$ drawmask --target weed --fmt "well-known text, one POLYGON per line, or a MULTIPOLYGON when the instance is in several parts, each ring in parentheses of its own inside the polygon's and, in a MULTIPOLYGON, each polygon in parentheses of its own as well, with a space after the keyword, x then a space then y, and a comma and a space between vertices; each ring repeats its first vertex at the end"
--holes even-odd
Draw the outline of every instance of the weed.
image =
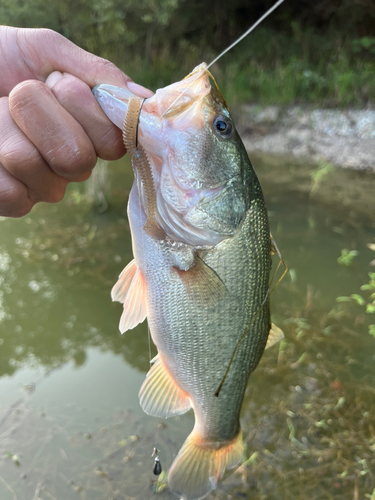
POLYGON ((322 161, 319 165, 317 169, 313 171, 310 175, 312 180, 311 193, 315 193, 319 188, 321 184, 322 180, 332 173, 335 169, 333 165, 331 163, 322 161))
MULTIPOLYGON (((365 308, 367 314, 375 314, 375 272, 369 272, 368 274, 369 278, 368 282, 364 284, 360 287, 361 291, 368 292, 369 296, 366 300, 362 295, 354 293, 349 296, 340 296, 336 298, 336 302, 343 303, 348 302, 353 302, 360 306, 365 308)), ((339 257, 338 262, 343 265, 350 266, 354 258, 358 253, 357 251, 353 251, 349 252, 347 249, 343 249, 341 253, 341 257, 339 257), (352 253, 355 252, 355 255, 352 253)), ((369 334, 375 338, 375 324, 370 324, 368 330, 369 334)), ((371 250, 375 251, 375 244, 371 243, 366 245, 371 250)))
POLYGON ((341 255, 337 260, 337 262, 341 265, 349 267, 353 264, 354 258, 358 255, 358 251, 354 250, 342 249, 341 251, 341 255))

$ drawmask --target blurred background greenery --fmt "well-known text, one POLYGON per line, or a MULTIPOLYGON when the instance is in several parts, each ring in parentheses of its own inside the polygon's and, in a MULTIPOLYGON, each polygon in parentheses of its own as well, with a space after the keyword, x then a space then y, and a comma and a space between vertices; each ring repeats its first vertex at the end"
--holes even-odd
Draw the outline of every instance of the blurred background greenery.
MULTIPOLYGON (((216 65, 214 72, 225 95, 231 103, 249 102, 286 104, 305 102, 312 102, 327 106, 363 106, 375 102, 375 38, 374 34, 375 16, 375 2, 371 0, 286 0, 262 25, 216 65)), ((273 4, 275 0, 217 0, 213 1, 191 0, 0 0, 0 22, 7 25, 23 27, 47 27, 59 32, 83 48, 113 61, 136 81, 153 89, 164 86, 183 77, 202 61, 210 62, 216 55, 239 36, 273 4)))

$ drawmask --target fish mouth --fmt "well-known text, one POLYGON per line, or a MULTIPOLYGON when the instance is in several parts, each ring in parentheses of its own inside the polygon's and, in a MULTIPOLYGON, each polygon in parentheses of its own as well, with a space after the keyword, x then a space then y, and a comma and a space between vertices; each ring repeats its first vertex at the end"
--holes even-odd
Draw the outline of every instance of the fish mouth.
MULTIPOLYGON (((183 131, 186 127, 186 111, 191 110, 196 128, 204 128, 204 116, 199 111, 202 102, 211 91, 210 74, 207 70, 207 64, 203 63, 198 66, 186 77, 181 81, 172 84, 162 89, 158 89, 154 95, 149 98, 143 100, 138 120, 137 133, 137 140, 145 149, 149 158, 153 157, 152 166, 155 174, 160 174, 161 161, 167 148, 170 152, 168 130, 179 128, 183 131)), ((119 129, 123 130, 124 123, 128 110, 129 99, 136 95, 127 89, 107 84, 100 84, 93 88, 92 93, 106 115, 119 129)), ((188 179, 190 184, 193 179, 188 179)), ((212 185, 207 188, 217 187, 212 185)))
POLYGON ((129 98, 135 95, 127 89, 107 84, 101 84, 94 87, 91 91, 104 112, 107 116, 118 128, 122 129, 125 118, 128 108, 128 104, 129 98))
POLYGON ((123 130, 125 120, 128 110, 128 105, 130 97, 136 97, 142 100, 141 111, 138 118, 138 124, 139 138, 137 135, 137 140, 146 137, 150 138, 149 144, 144 146, 150 146, 158 149, 158 141, 152 138, 149 131, 155 132, 161 129, 161 121, 156 110, 154 99, 155 95, 148 98, 140 98, 127 89, 107 84, 100 84, 92 89, 93 94, 106 116, 121 130, 123 130), (143 129, 146 133, 142 134, 143 129))
MULTIPOLYGON (((207 69, 207 65, 203 63, 193 70, 185 79, 158 90, 153 96, 144 100, 138 117, 137 138, 147 155, 153 180, 156 199, 155 221, 169 237, 181 242, 201 246, 212 246, 233 233, 233 224, 220 223, 209 225, 206 209, 212 203, 219 205, 222 193, 226 190, 228 179, 225 175, 220 178, 202 175, 200 165, 207 160, 207 150, 203 147, 195 146, 196 142, 205 141, 211 137, 211 117, 217 106, 216 90, 211 85, 211 75, 207 69)), ((134 94, 127 89, 103 84, 93 88, 93 94, 109 119, 119 128, 124 130, 124 123, 129 107, 128 102, 134 94)), ((147 214, 147 205, 142 187, 140 197, 143 208, 147 214)))
POLYGON ((207 70, 207 63, 203 63, 198 66, 188 75, 182 80, 157 91, 155 95, 158 101, 160 101, 159 110, 161 117, 168 118, 173 118, 181 114, 191 107, 196 102, 204 99, 211 90, 210 78, 210 74, 207 70))
MULTIPOLYGON (((182 81, 174 83, 162 89, 158 89, 154 95, 144 100, 145 104, 142 115, 146 113, 159 118, 172 118, 182 113, 186 110, 191 107, 193 103, 204 98, 210 91, 211 87, 209 79, 210 73, 206 70, 207 64, 203 63, 198 66, 186 77, 182 81)), ((106 84, 101 84, 93 87, 92 92, 97 101, 106 115, 118 128, 122 129, 125 118, 128 108, 128 102, 130 97, 135 95, 130 90, 112 85, 106 84)))

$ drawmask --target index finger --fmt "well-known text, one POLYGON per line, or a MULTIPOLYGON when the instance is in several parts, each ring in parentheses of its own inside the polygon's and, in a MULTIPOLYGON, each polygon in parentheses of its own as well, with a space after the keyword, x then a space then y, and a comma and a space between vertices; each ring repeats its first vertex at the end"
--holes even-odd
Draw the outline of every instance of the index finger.
POLYGON ((92 88, 101 83, 106 83, 128 88, 133 92, 142 97, 150 97, 152 92, 133 83, 131 79, 111 62, 88 52, 75 45, 57 32, 47 29, 25 29, 6 27, 8 43, 19 48, 18 55, 14 63, 14 75, 19 73, 23 76, 13 81, 15 77, 6 79, 5 89, 9 93, 14 86, 23 80, 34 79, 45 81, 49 74, 54 71, 67 72, 79 78, 92 88))

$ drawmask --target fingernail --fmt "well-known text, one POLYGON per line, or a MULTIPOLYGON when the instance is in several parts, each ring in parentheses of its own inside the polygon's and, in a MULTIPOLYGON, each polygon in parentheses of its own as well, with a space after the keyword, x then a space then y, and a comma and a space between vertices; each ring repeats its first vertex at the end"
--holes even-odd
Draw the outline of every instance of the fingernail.
POLYGON ((63 74, 62 73, 58 71, 54 71, 48 76, 45 82, 46 85, 51 89, 57 82, 63 78, 63 74))
POLYGON ((128 89, 133 93, 140 97, 148 98, 154 95, 154 93, 148 89, 134 82, 130 81, 127 84, 128 89))

